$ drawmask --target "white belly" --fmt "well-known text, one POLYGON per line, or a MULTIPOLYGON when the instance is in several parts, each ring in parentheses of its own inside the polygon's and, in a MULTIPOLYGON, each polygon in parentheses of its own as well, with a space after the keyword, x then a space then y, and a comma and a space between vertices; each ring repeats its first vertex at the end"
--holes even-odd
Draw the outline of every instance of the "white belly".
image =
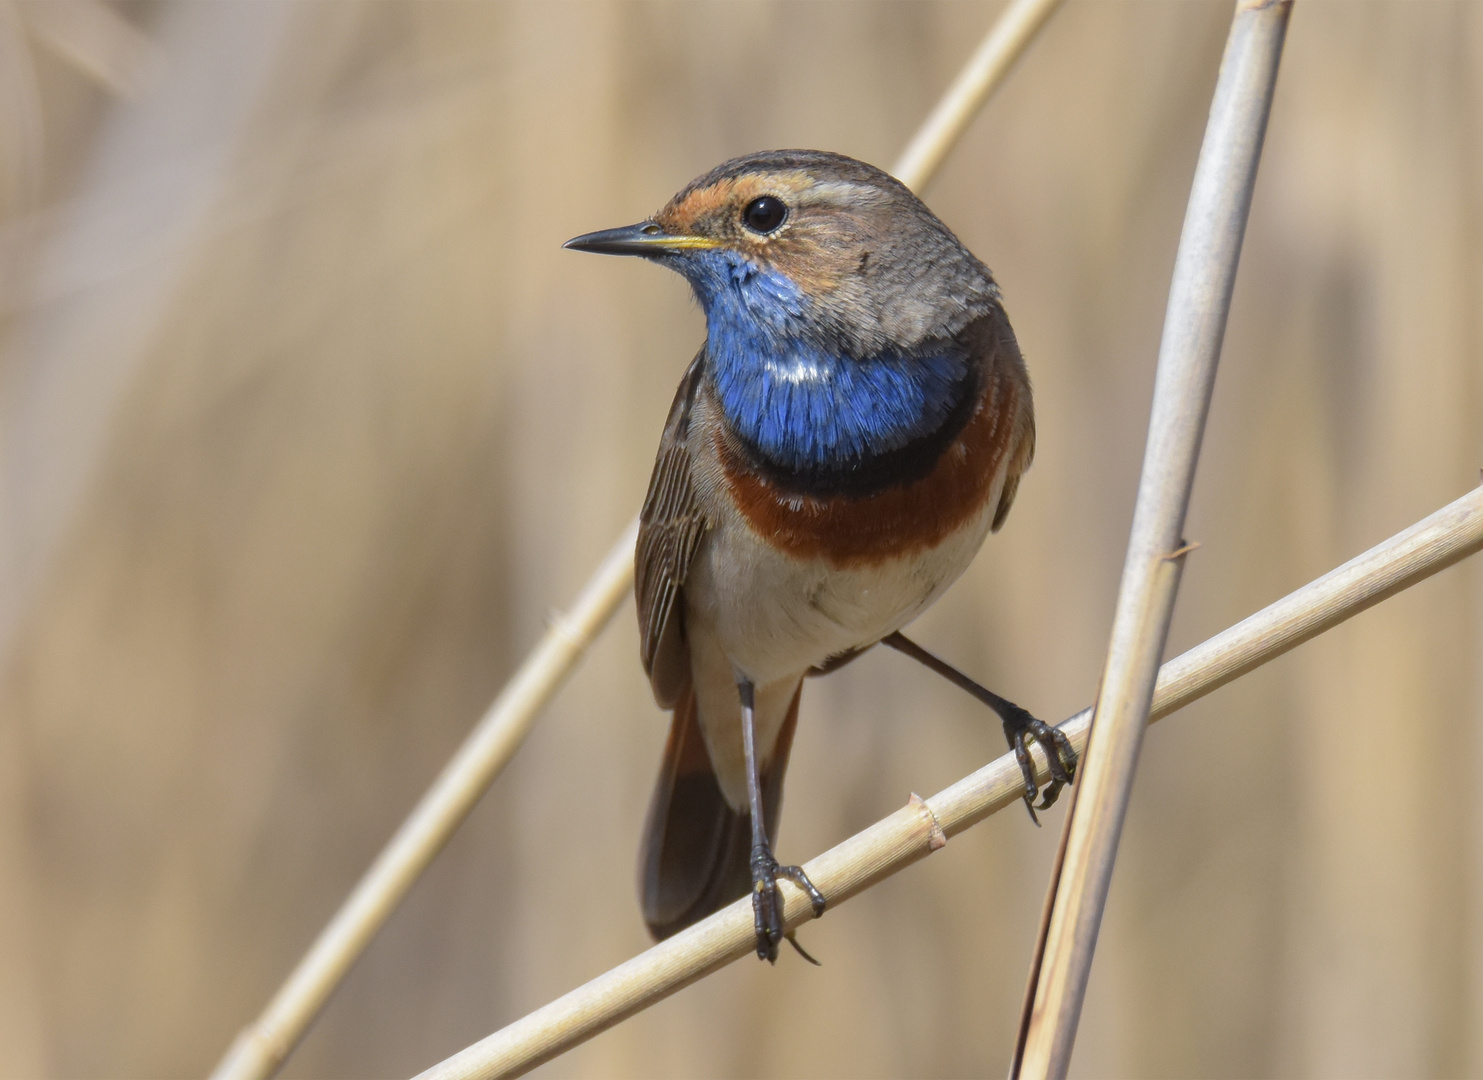
POLYGON ((741 677, 755 684, 758 757, 767 761, 800 678, 811 668, 840 653, 875 642, 908 624, 936 600, 972 561, 987 532, 992 515, 987 509, 930 550, 869 567, 837 568, 820 559, 800 560, 782 555, 745 526, 711 530, 686 582, 686 626, 701 727, 720 786, 729 802, 738 809, 746 807, 745 770, 736 682, 741 677))
POLYGON ((846 650, 872 643, 908 624, 936 600, 971 562, 989 529, 993 499, 979 514, 932 549, 870 566, 839 568, 821 558, 799 559, 778 552, 745 526, 713 530, 687 580, 687 626, 713 635, 737 673, 760 686, 799 674, 846 650))

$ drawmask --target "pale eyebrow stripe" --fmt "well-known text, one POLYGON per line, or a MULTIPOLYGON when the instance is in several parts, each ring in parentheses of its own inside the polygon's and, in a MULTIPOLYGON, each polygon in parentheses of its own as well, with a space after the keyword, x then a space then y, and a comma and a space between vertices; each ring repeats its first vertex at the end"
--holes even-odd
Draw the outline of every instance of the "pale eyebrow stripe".
POLYGON ((828 181, 820 183, 815 183, 798 192, 798 205, 824 204, 845 207, 854 207, 864 203, 875 203, 881 201, 883 196, 877 189, 861 184, 845 181, 828 181))

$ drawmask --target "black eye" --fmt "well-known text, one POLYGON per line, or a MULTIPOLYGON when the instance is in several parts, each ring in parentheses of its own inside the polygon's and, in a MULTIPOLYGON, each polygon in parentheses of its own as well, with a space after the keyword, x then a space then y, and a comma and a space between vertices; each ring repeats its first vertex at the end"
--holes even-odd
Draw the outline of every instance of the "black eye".
POLYGON ((781 200, 771 196, 763 196, 753 200, 745 207, 742 217, 747 227, 756 232, 765 234, 773 231, 781 225, 787 216, 787 209, 781 200))

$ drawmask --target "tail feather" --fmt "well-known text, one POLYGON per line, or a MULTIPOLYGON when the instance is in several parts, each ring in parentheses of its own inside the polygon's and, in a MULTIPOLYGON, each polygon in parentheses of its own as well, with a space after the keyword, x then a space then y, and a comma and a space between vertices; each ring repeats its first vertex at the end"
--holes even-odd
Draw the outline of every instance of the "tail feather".
MULTIPOLYGON (((750 892, 751 814, 734 810, 727 802, 716 779, 700 729, 695 692, 690 688, 676 705, 659 776, 648 813, 639 869, 642 912, 650 933, 657 940, 664 939, 750 892)), ((762 800, 769 841, 775 843, 785 773, 799 710, 801 684, 793 697, 772 753, 762 767, 762 800)))

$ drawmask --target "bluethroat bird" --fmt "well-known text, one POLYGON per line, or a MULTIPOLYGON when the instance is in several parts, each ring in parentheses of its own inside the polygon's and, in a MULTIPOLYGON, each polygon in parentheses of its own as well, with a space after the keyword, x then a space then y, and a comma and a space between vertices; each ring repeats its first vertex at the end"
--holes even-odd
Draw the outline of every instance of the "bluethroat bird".
POLYGON ((804 677, 833 670, 879 642, 897 648, 951 679, 996 711, 1021 766, 1032 817, 1037 789, 1027 747, 1032 739, 1046 750, 1053 779, 1040 806, 1048 806, 1074 771, 1075 755, 1064 735, 924 651, 900 633, 966 569, 988 533, 1002 526, 1035 446, 1032 401, 1026 370, 991 273, 908 188, 883 171, 845 156, 815 151, 772 151, 731 160, 689 184, 652 218, 636 225, 579 236, 565 246, 583 251, 642 256, 674 269, 688 281, 706 316, 707 339, 681 380, 662 435, 636 545, 636 589, 642 661, 658 704, 674 713, 639 863, 642 909, 650 933, 660 939, 751 892, 759 957, 774 961, 784 934, 779 878, 794 882, 822 915, 826 901, 799 867, 780 865, 773 855, 782 791, 804 677))

